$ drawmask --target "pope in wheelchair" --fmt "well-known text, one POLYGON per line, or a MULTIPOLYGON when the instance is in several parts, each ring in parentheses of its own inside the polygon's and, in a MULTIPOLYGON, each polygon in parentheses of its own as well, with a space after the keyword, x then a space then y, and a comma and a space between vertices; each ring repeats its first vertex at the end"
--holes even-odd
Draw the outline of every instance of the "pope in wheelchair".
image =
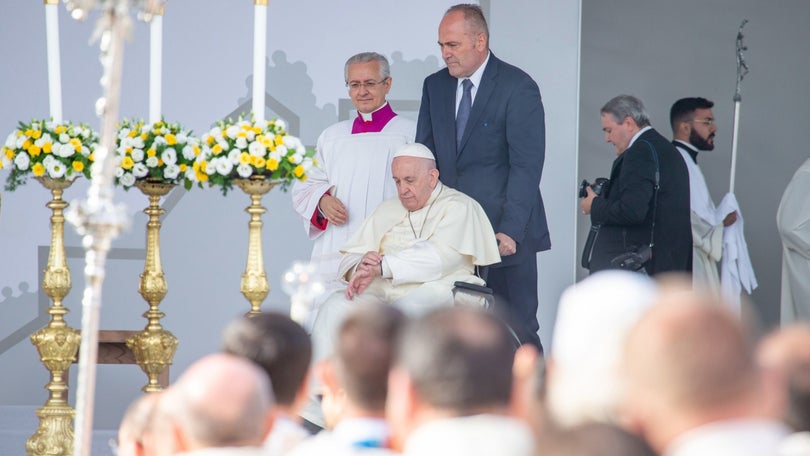
POLYGON ((479 303, 491 302, 491 296, 486 296, 485 281, 476 274, 477 268, 497 263, 500 259, 495 233, 481 206, 470 197, 441 183, 432 151, 420 144, 406 144, 395 152, 392 164, 392 174, 396 184, 398 196, 382 203, 341 249, 343 256, 339 270, 339 277, 347 283, 345 291, 337 291, 324 302, 315 318, 312 335, 316 360, 328 356, 341 321, 353 306, 366 302, 386 302, 398 307, 410 316, 420 315, 434 308, 450 306, 463 300, 479 303), (463 288, 455 286, 456 282, 465 284, 463 288))

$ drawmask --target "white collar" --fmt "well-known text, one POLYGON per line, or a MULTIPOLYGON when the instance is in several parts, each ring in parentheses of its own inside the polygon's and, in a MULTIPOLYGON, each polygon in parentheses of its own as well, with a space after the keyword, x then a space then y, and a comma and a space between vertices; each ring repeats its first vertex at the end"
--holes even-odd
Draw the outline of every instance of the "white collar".
POLYGON ((629 149, 640 136, 641 135, 648 130, 652 129, 652 127, 648 125, 643 128, 636 133, 631 139, 630 143, 628 144, 627 149, 629 149))
POLYGON ((363 113, 359 111, 358 112, 364 122, 369 122, 373 120, 373 113, 378 111, 388 105, 388 104, 387 100, 384 104, 370 113, 363 113))
POLYGON ((479 86, 485 69, 492 53, 488 51, 487 57, 483 63, 476 69, 474 73, 467 78, 458 78, 457 83, 457 90, 459 86, 460 87, 464 79, 469 79, 473 84, 473 90, 477 89, 479 86))
POLYGON ((677 139, 673 140, 677 142, 679 142, 678 143, 687 147, 696 152, 700 152, 695 146, 688 142, 677 139))

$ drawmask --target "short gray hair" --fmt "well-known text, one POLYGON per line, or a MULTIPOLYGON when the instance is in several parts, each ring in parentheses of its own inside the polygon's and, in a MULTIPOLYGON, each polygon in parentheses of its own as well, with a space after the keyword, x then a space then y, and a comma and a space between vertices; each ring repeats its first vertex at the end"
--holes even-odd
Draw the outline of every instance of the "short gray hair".
POLYGON ((376 52, 362 52, 351 57, 347 60, 344 66, 344 79, 348 84, 348 71, 350 65, 371 62, 378 62, 380 69, 380 79, 384 80, 390 77, 390 66, 386 57, 376 52))
POLYGON ((488 41, 489 37, 489 32, 487 23, 481 7, 475 4, 459 4, 452 6, 446 11, 445 16, 456 11, 463 13, 466 24, 468 28, 477 33, 483 33, 488 41))
POLYGON ((621 123, 627 116, 634 120, 638 127, 642 128, 650 125, 650 118, 641 100, 635 96, 629 95, 619 95, 607 102, 600 110, 600 114, 609 114, 613 116, 615 122, 621 123))

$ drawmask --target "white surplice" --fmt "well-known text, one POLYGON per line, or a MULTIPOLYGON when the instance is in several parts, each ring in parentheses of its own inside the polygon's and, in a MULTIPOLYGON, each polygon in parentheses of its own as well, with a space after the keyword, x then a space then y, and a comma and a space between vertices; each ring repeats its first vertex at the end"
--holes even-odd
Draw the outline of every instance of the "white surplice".
POLYGON ((781 300, 781 320, 783 324, 799 320, 810 321, 810 196, 810 160, 808 158, 796 172, 784 191, 777 214, 777 225, 783 245, 781 300))
POLYGON ((391 163, 393 154, 400 145, 414 142, 416 123, 397 115, 387 123, 381 132, 351 134, 354 119, 340 122, 326 129, 318 139, 316 154, 318 165, 311 170, 306 181, 296 181, 292 189, 292 199, 294 208, 301 218, 308 237, 315 240, 310 261, 316 265, 319 280, 324 284, 326 290, 320 302, 334 290, 343 286, 337 276, 337 270, 341 257, 339 249, 372 211, 383 201, 397 194, 391 173, 391 163), (327 191, 344 203, 348 213, 348 220, 343 226, 335 226, 331 222, 323 232, 312 225, 311 220, 320 199, 327 191))
POLYGON ((732 307, 733 311, 740 315, 740 293, 743 288, 749 293, 758 286, 750 259, 744 235, 744 224, 743 217, 735 196, 731 192, 725 195, 719 206, 714 205, 703 175, 699 167, 685 149, 689 147, 696 151, 695 147, 681 141, 677 141, 677 149, 681 154, 687 166, 690 180, 690 198, 693 245, 693 284, 721 293, 732 307), (730 212, 737 212, 737 219, 734 224, 724 228, 723 221, 730 212), (722 261, 722 277, 718 278, 717 261, 722 261))

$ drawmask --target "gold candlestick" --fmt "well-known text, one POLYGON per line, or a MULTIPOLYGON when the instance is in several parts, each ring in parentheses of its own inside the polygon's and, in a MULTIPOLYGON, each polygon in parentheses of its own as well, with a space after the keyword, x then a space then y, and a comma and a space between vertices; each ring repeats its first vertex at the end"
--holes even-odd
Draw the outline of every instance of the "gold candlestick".
POLYGON ((280 182, 267 180, 265 176, 253 176, 248 179, 236 179, 235 182, 237 186, 250 196, 251 204, 244 210, 251 215, 249 226, 248 254, 245 272, 242 276, 240 291, 251 304, 251 309, 246 315, 255 315, 261 312, 260 305, 269 293, 269 287, 264 267, 263 259, 261 229, 263 225, 261 215, 267 211, 261 204, 261 197, 268 192, 280 182))
POLYGON ((51 243, 47 267, 44 272, 43 289, 53 302, 48 312, 52 317, 48 325, 31 335, 31 341, 37 348, 42 362, 50 372, 50 382, 45 386, 49 393, 49 398, 43 407, 36 411, 40 421, 38 429, 26 442, 26 449, 29 456, 73 455, 73 435, 72 423, 75 413, 74 409, 66 403, 68 387, 63 376, 75 360, 80 342, 80 332, 68 326, 63 317, 69 310, 62 305, 63 298, 69 293, 71 286, 70 272, 67 266, 64 244, 64 220, 63 211, 68 205, 62 198, 63 191, 73 183, 69 180, 56 180, 45 177, 36 178, 46 189, 50 190, 53 198, 46 206, 52 210, 51 223, 51 243))
POLYGON ((144 272, 140 275, 139 292, 149 305, 149 310, 142 315, 149 321, 143 331, 127 340, 126 344, 133 352, 138 364, 148 377, 148 383, 141 389, 145 392, 155 392, 163 389, 158 380, 159 375, 172 363, 178 340, 171 332, 164 330, 159 320, 166 315, 157 308, 168 290, 160 259, 159 238, 161 223, 159 218, 164 212, 159 204, 160 198, 173 189, 174 185, 157 182, 140 181, 135 184, 149 199, 149 206, 143 211, 148 215, 146 257, 144 272))

